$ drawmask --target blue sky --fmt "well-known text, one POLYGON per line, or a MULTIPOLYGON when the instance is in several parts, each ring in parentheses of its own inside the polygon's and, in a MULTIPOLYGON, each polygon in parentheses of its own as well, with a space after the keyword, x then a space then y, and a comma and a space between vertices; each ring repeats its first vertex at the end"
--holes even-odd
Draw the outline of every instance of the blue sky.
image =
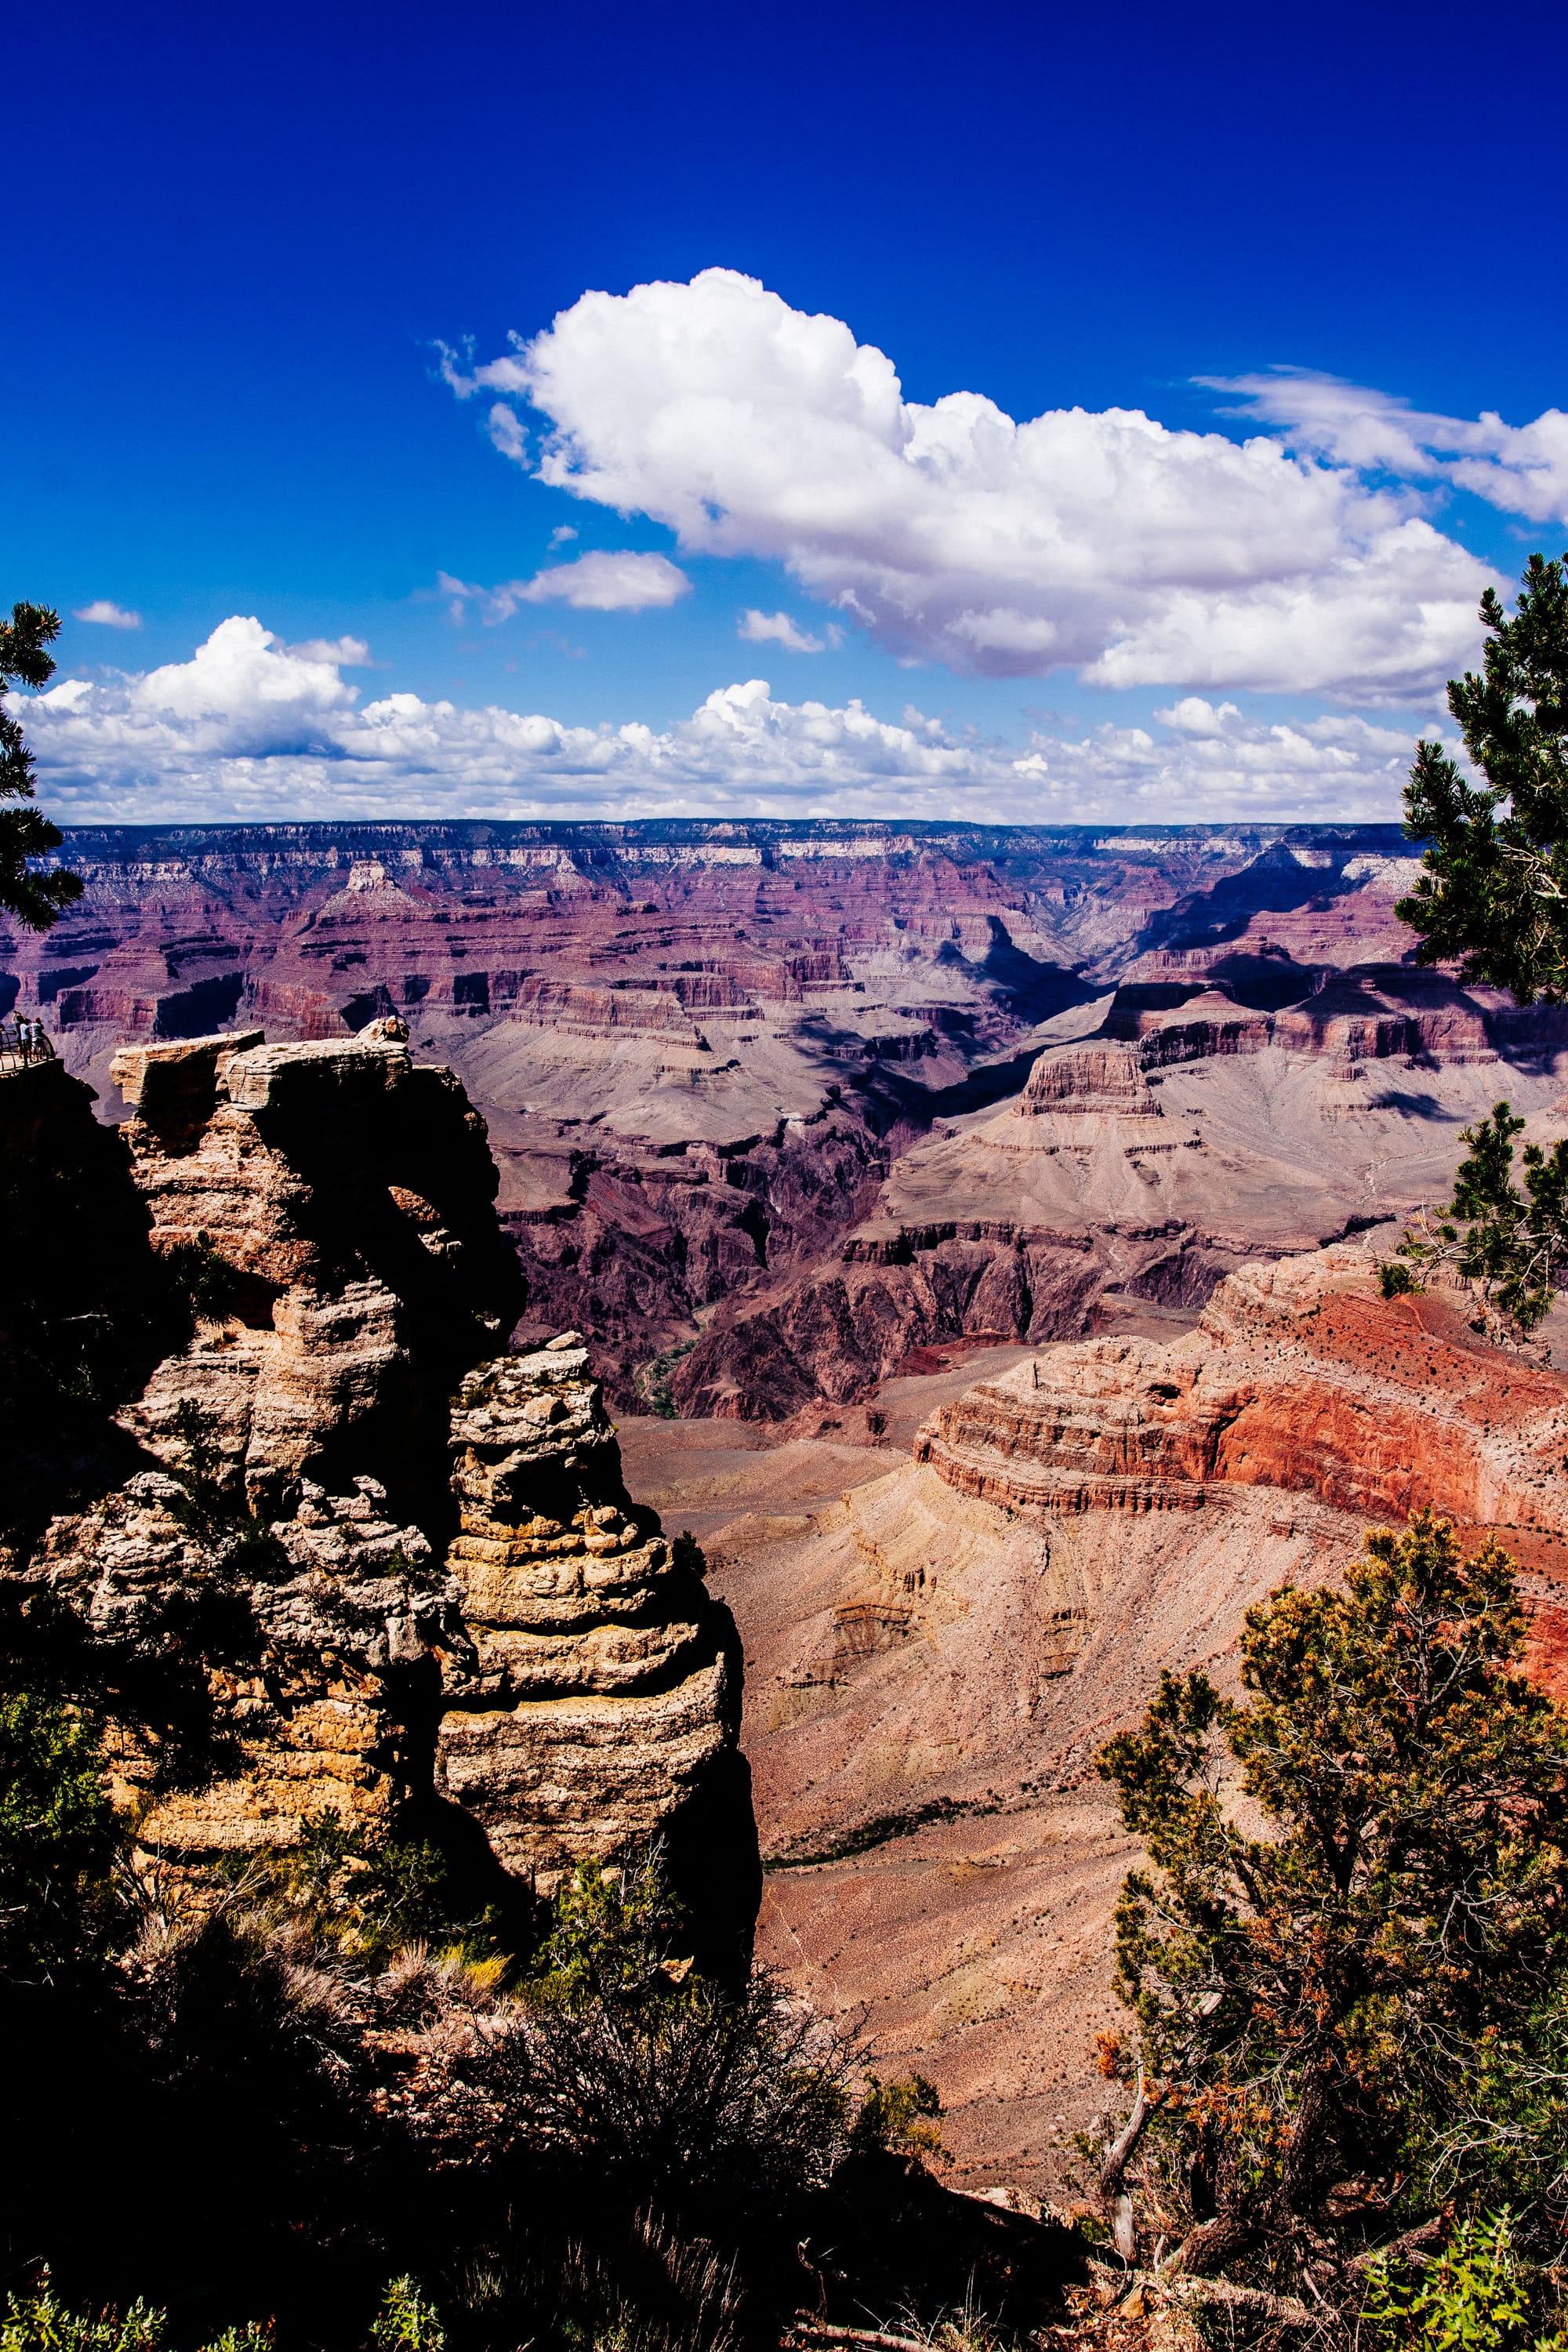
POLYGON ((0 594, 139 614, 135 629, 67 618, 60 667, 86 688, 35 723, 47 799, 67 815, 732 808, 1057 816, 1379 814, 1395 807, 1403 743, 1433 712, 1477 579, 1568 542, 1568 438, 1501 438, 1568 403, 1559 107, 1567 46, 1561 9, 889 7, 508 9, 58 7, 38 25, 7 109, 12 218, 26 222, 0 386, 8 457, 0 594), (1002 554, 1019 481, 981 484, 987 425, 963 424, 970 489, 844 530, 879 448, 876 418, 844 438, 838 391, 773 393, 816 317, 887 358, 910 405, 971 392, 1019 422, 1081 407, 1092 426, 1028 462, 1050 477, 1032 527, 1073 542, 1047 585, 1002 554), (450 596, 442 577, 489 589, 599 551, 674 562, 687 583, 673 603, 613 610, 450 596), (1094 505, 1109 409, 1140 409, 1175 434, 1268 435, 1279 461, 1240 487, 1184 440, 1094 505), (546 332, 558 314, 545 413, 512 389, 523 461, 505 456, 494 383, 455 398, 438 346, 464 379, 546 332), (668 342, 676 393, 633 415, 647 334, 668 342), (593 333, 584 295, 677 289, 593 333), (773 691, 692 732, 689 719, 717 690, 763 677, 773 691), (193 685, 191 656, 223 622, 255 616, 275 643, 226 641, 193 685), (737 637, 748 609, 823 641, 816 654, 737 637), (557 721, 559 740, 469 721, 487 708, 557 721), (884 732, 793 716, 808 700, 840 714, 858 698, 884 732), (1281 365, 1360 387, 1351 401, 1302 396, 1281 365), (579 491, 536 478, 551 427, 579 491), (1304 547, 1300 611, 1279 602, 1293 533, 1304 547), (1364 612, 1343 583, 1368 565, 1386 585, 1364 612), (320 642, 350 638, 372 658, 340 669, 320 642), (404 697, 373 740, 354 715, 404 697), (1149 538, 1173 480, 1184 511, 1149 538), (712 269, 755 281, 749 310, 712 269), (150 695, 118 677, 183 672, 150 695), (1405 434, 1390 399, 1429 419, 1405 434))

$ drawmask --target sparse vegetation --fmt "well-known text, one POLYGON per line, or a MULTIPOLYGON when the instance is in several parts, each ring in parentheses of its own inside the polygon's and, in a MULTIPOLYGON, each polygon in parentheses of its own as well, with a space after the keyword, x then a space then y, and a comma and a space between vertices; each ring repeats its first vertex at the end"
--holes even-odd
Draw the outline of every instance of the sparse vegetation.
POLYGON ((1128 1877, 1117 1916, 1117 1988, 1138 2027, 1131 2047, 1111 2042, 1102 2062, 1133 2089, 1131 2109, 1106 2154, 1100 2183, 1124 2255, 1163 2240, 1173 2266, 1188 2276, 1223 2274, 1262 2291, 1292 2291, 1348 2326, 1364 2300, 1374 2265, 1441 2246, 1452 2206, 1477 2215, 1497 2202, 1530 2116, 1539 2158, 1521 2258, 1549 2254, 1568 2209, 1562 2117, 1530 2109, 1561 2081, 1542 2044, 1545 2021, 1561 2016, 1568 1945, 1568 1722, 1520 1670, 1524 1628, 1512 1562, 1489 1540, 1467 1559, 1447 1523, 1417 1513, 1405 1534, 1373 1533, 1343 1592, 1284 1588, 1247 1614, 1242 1642, 1243 1703, 1225 1702, 1203 1675, 1164 1678, 1142 1729, 1110 1741, 1100 1762, 1150 1861, 1128 1877))
POLYGON ((1473 1327, 1494 1338, 1521 1341, 1543 1320, 1568 1278, 1568 1142, 1558 1141, 1549 1152, 1529 1143, 1522 1151, 1523 1190, 1513 1182, 1514 1140, 1526 1124, 1501 1100, 1489 1118, 1461 1131, 1470 1151, 1456 1174, 1452 1201, 1434 1213, 1423 1213, 1399 1243, 1394 1258, 1379 1268, 1385 1298, 1422 1291, 1432 1278, 1446 1272, 1469 1286, 1479 1308, 1473 1327))
POLYGON ((207 1234, 199 1231, 195 1243, 178 1243, 163 1253, 163 1261, 195 1317, 217 1320, 232 1311, 244 1282, 239 1271, 213 1247, 207 1234))
POLYGON ((951 2160, 940 2130, 944 2111, 935 2084, 918 2073, 884 2083, 874 2074, 868 2074, 866 2090, 851 2131, 851 2145, 862 2147, 879 2147, 944 2162, 951 2160))
POLYGON ((1002 1800, 940 1798, 927 1801, 917 1806, 872 1816, 825 1845, 764 1856, 763 1868, 768 1871, 803 1869, 852 1858, 897 1840, 911 1836, 931 1823, 994 1813, 1002 1810, 1002 1800))
POLYGON ((725 1987, 705 1981, 692 1959, 692 1931, 653 1853, 622 1869, 585 1862, 531 1934, 469 1903, 447 1853, 417 1833, 375 1841, 321 1816, 291 1849, 237 1853, 200 1870, 129 1857, 103 1798, 101 1758, 90 1722, 58 1702, 20 1698, 0 1714, 0 1853, 11 1937, 5 1997, 26 1996, 25 2063, 11 2081, 17 2126, 38 2142, 85 2099, 96 2135, 132 2137, 161 2180, 161 2218, 118 2250, 81 2246, 60 2204, 70 2172, 45 2165, 30 2186, 17 2259, 56 2236, 87 2289, 67 2295, 43 2273, 15 2301, 1 2352, 164 2352, 163 2301, 193 2259, 216 2271, 230 2304, 268 2280, 263 2312, 242 2301, 209 2352, 260 2352, 279 2304, 282 2342, 401 2352, 556 2352, 595 2345, 706 2352, 756 2340, 742 2281, 748 2268, 785 2295, 803 2211, 848 2155, 870 2164, 939 2155, 941 2106, 929 2082, 868 2080, 857 2109, 853 2052, 763 1972, 725 1987))
POLYGON ((36 1981, 78 1969, 100 1951, 110 1910, 110 1868, 120 1840, 102 1787, 102 1766, 96 1735, 82 1713, 52 1696, 21 1689, 0 1696, 0 1977, 36 1981))
POLYGON ((734 1992, 709 1984, 694 1970, 684 1915, 665 1892, 653 1857, 628 1874, 581 1867, 558 1895, 552 1929, 521 1992, 521 2015, 489 2054, 482 2077, 516 2140, 550 2149, 561 2161, 583 2168, 600 2184, 667 2210, 774 2206, 826 2179, 847 2144, 849 2056, 834 2036, 761 1969, 734 1992))
POLYGON ((653 1414, 670 1419, 678 1417, 679 1409, 671 1393, 670 1380, 676 1368, 697 1346, 694 1339, 679 1343, 658 1354, 638 1369, 634 1377, 634 1387, 653 1414))
MULTIPOLYGON (((110 2310, 89 2316, 73 2311, 54 2292, 47 2268, 34 2292, 11 2295, 0 2325, 0 2352, 166 2352, 167 2316, 139 2299, 121 2315, 110 2310)), ((251 2322, 240 2328, 228 2328, 202 2352, 268 2352, 271 2341, 269 2331, 251 2322)))

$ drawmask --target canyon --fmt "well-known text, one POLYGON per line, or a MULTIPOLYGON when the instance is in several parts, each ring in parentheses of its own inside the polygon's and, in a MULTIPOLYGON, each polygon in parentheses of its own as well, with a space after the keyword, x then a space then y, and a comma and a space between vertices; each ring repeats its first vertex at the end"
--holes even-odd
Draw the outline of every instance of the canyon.
POLYGON ((311 1805, 380 1822, 417 1787, 514 1885, 544 1893, 574 1861, 663 1833, 718 1950, 756 1927, 759 1952, 826 2013, 867 2032, 878 2068, 935 2076, 959 2182, 1059 2192, 1098 2100, 1091 2035, 1110 2024, 1109 1921, 1131 1852, 1092 1761, 1169 1666, 1229 1675, 1243 1612, 1281 1582, 1335 1578, 1375 1526, 1430 1505, 1473 1538, 1494 1526, 1523 1570, 1535 1671, 1568 1689, 1568 1385, 1548 1356, 1488 1347, 1461 1293, 1384 1300, 1374 1269, 1412 1209, 1447 1196, 1467 1125, 1506 1095, 1543 1144, 1568 1134, 1568 1018, 1415 966, 1394 908, 1416 867, 1397 827, 1012 828, 742 822, 79 830, 64 851, 88 890, 47 940, 4 941, 0 996, 45 1020, 61 1055, 4 1101, 16 1151, 36 1150, 43 1096, 73 1087, 71 1118, 43 1118, 69 1218, 65 1327, 113 1414, 24 1465, 27 1608, 56 1607, 123 1664, 120 1786, 153 1835, 193 1852, 296 1832, 311 1805), (206 1760, 172 1756, 193 1611, 244 1620, 196 1693, 206 1760), (264 1572, 192 1514, 192 1433, 216 1501, 243 1498, 271 1545, 264 1572))
POLYGON ((770 1420, 875 1408, 874 1389, 915 1351, 950 1339, 1068 1339, 1133 1310, 1191 1310, 1252 1247, 1300 1248, 1405 1211, 1447 1177, 1462 1121, 1488 1106, 1500 1057, 1514 1097, 1544 1110, 1564 1018, 1415 970, 1393 906, 1416 868, 1397 826, 1086 829, 755 821, 77 828, 60 854, 85 879, 84 898, 47 937, 0 936, 0 1010, 39 1013, 110 1122, 130 1113, 112 1075, 120 1046, 255 1024, 273 1039, 331 1042, 392 1014, 408 1021, 417 1054, 451 1066, 486 1125, 501 1181, 496 1206, 528 1286, 520 1339, 583 1330, 614 1408, 770 1420))
POLYGON ((990 1350, 882 1388, 890 1420, 919 1415, 904 1452, 816 1437, 768 1445, 745 1425, 622 1423, 628 1461, 651 1500, 689 1516, 746 1643, 744 1727, 768 1867, 758 1948, 828 2013, 863 2026, 886 2068, 922 2067, 942 2087, 959 2183, 1016 2182, 1058 2196, 1072 2181, 1075 2136, 1091 2127, 1104 2094, 1093 2069, 1093 2036, 1121 2022, 1109 1988, 1113 1905, 1136 1854, 1092 1760, 1108 1735, 1139 1717, 1163 1671, 1200 1666, 1234 1690, 1236 1642, 1245 1611, 1280 1585, 1333 1580, 1360 1551, 1367 1530, 1430 1507, 1473 1548, 1491 1530, 1521 1566, 1533 1670, 1568 1695, 1568 1375, 1479 1339, 1462 1292, 1384 1300, 1369 1246, 1355 1243, 1234 1268, 1186 1331, 990 1350))

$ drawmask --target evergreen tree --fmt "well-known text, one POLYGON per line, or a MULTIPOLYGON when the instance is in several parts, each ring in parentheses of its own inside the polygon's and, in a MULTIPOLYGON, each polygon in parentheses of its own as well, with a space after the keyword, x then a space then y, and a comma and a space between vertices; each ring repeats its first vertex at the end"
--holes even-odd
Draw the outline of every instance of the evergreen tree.
MULTIPOLYGON (((1466 1560, 1448 1524, 1417 1513, 1404 1534, 1374 1532, 1342 1591, 1283 1589, 1247 1613, 1242 1643, 1243 1703, 1225 1702, 1203 1674, 1164 1677, 1142 1729, 1111 1739, 1099 1760, 1150 1861, 1127 1878, 1117 1916, 1118 1993, 1136 2018, 1136 2102, 1100 2179, 1127 2254, 1135 2242, 1125 2179, 1136 2154, 1148 2236, 1173 2240, 1189 2273, 1247 2271, 1269 2285, 1300 2284, 1342 2310, 1355 2307, 1374 2248, 1414 2231, 1441 2236, 1440 2210, 1456 2189, 1483 2199, 1496 2185, 1493 2122, 1480 2116, 1456 2154, 1452 2126, 1479 2083, 1498 2084, 1561 2000, 1568 1944, 1568 1720, 1519 1671, 1524 1628, 1512 1561, 1489 1540, 1466 1560)), ((1111 2045, 1107 2070, 1132 2075, 1131 2055, 1111 2045)))
POLYGON ((1449 682, 1447 700, 1483 783, 1471 784, 1436 742, 1420 741, 1405 797, 1408 832, 1427 843, 1422 877, 1395 911, 1420 934, 1420 961, 1460 961, 1463 976, 1510 989, 1521 1003, 1568 994, 1568 557, 1551 561, 1531 556, 1512 618, 1489 587, 1481 599, 1480 617, 1489 635, 1482 674, 1449 682))
MULTIPOLYGON (((13 915, 32 931, 46 931, 82 892, 80 877, 68 871, 37 872, 30 862, 62 845, 63 834, 38 810, 31 805, 0 809, 0 911, 13 915)), ((5 707, 5 697, 15 686, 42 687, 53 674, 55 664, 47 648, 59 635, 58 614, 50 609, 19 602, 14 605, 10 623, 0 621, 0 800, 34 801, 33 756, 26 747, 19 719, 5 707)))
POLYGON ((1471 1150, 1456 1173, 1452 1201, 1434 1213, 1424 1211, 1397 1245, 1396 1259, 1378 1268, 1385 1298, 1425 1289, 1430 1276, 1447 1267, 1470 1286, 1480 1305, 1472 1328, 1500 1339, 1523 1339, 1542 1321, 1568 1278, 1568 1140, 1558 1140, 1548 1152, 1533 1143, 1522 1148, 1523 1190, 1513 1182, 1514 1140, 1527 1124, 1504 1100, 1496 1104, 1492 1116, 1460 1132, 1471 1150))

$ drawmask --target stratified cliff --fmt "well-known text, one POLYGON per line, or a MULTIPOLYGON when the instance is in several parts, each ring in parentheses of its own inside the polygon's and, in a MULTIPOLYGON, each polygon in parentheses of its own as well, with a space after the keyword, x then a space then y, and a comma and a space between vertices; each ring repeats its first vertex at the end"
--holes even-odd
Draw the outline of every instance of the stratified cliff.
MULTIPOLYGON (((522 1304, 521 1282, 493 1209, 497 1177, 480 1122, 451 1073, 415 1063, 400 1024, 381 1022, 356 1039, 268 1046, 257 1032, 124 1049, 113 1073, 134 1115, 118 1134, 95 1127, 81 1087, 54 1064, 0 1078, 0 1135, 37 1223, 53 1170, 81 1162, 70 1208, 83 1225, 98 1212, 119 1242, 119 1302, 143 1301, 138 1332, 84 1409, 68 1461, 32 1482, 55 1506, 43 1528, 17 1524, 4 1601, 16 1657, 90 1695, 108 1718, 115 1790, 145 1845, 176 1861, 299 1840, 316 1816, 377 1832, 408 1808, 437 1832, 487 1843, 493 1865, 543 1891, 568 1861, 629 1851, 662 1835, 709 1948, 725 1957, 745 1945, 757 1899, 755 1836, 736 1742, 741 1675, 732 1626, 704 1591, 696 1554, 679 1559, 622 1487, 616 1443, 575 1341, 523 1358, 499 1353, 522 1304)), ((13 1391, 26 1371, 30 1328, 5 1337, 13 1391)))
MULTIPOLYGON (((40 1009, 111 1118, 121 1108, 109 1075, 116 1045, 196 1034, 235 1016, 265 1022, 270 1035, 342 1041, 380 1013, 406 1019, 424 1058, 452 1065, 487 1121, 503 1180, 498 1205, 529 1284, 528 1336, 580 1327, 617 1409, 675 1398, 687 1410, 781 1419, 815 1400, 859 1396, 907 1349, 962 1330, 1075 1336, 1123 1270, 1102 1219, 1082 1247, 1050 1215, 987 1213, 990 1171, 976 1166, 959 1217, 931 1198, 877 1197, 904 1154, 1016 1094, 1041 1044, 1073 1033, 1079 1009, 1133 971, 1165 1007, 1220 991, 1184 1027, 1226 1042, 1359 960, 1406 951, 1391 908, 1411 867, 1397 827, 1029 828, 750 820, 83 829, 66 844, 87 895, 45 941, 0 934, 0 1008, 40 1009), (902 1273, 883 1244, 895 1227, 902 1273)), ((1197 1224, 1163 1252, 1138 1250, 1127 1278, 1199 1300, 1235 1260, 1197 1224)))
POLYGON ((1046 1342, 1077 1338, 1137 1302, 1193 1311, 1237 1265, 1260 1254, 1303 1253, 1446 1195, 1461 1148, 1458 1131, 1506 1093, 1545 1143, 1563 1131, 1561 1008, 1516 1009, 1491 992, 1463 990, 1443 975, 1390 965, 1312 976, 1283 955, 1192 950, 1142 958, 1093 1034, 1045 1044, 1013 1102, 945 1121, 894 1161, 868 1213, 837 1244, 837 1263, 720 1307, 674 1375, 671 1390, 687 1412, 783 1420, 816 1398, 859 1403, 913 1350, 955 1334, 1046 1342), (1300 988, 1304 995, 1285 1004, 1249 1002, 1300 988))
POLYGON ((696 1548, 665 1538, 655 1513, 633 1505, 622 1479, 619 1449, 577 1334, 563 1334, 544 1350, 480 1365, 465 1383, 452 1412, 454 1480, 462 1528, 448 1554, 478 1655, 468 1675, 448 1675, 437 1751, 437 1785, 479 1822, 504 1864, 549 1892, 565 1869, 591 1855, 664 1843, 674 1879, 711 1928, 722 1920, 733 1940, 748 1935, 761 1890, 747 1770, 738 1750, 742 1665, 732 1618, 706 1593, 696 1548))
POLYGON ((1299 1259, 1242 1266, 1216 1289, 1194 1330, 1170 1344, 1112 1338, 1054 1349, 966 1391, 920 1432, 914 1453, 952 1487, 1033 1518, 1104 1509, 1136 1512, 1231 1507, 1238 1489, 1266 1487, 1310 1496, 1335 1510, 1389 1521, 1431 1507, 1468 1528, 1492 1527, 1553 1543, 1568 1536, 1568 1501, 1560 1470, 1568 1441, 1568 1381, 1547 1367, 1478 1343, 1461 1320, 1455 1294, 1384 1300, 1364 1250, 1333 1247, 1299 1259))
POLYGON ((446 1402, 462 1370, 505 1339, 522 1305, 522 1286, 494 1215, 497 1176, 482 1125, 450 1071, 415 1064, 400 1024, 342 1043, 264 1045, 259 1032, 121 1050, 113 1076, 135 1114, 124 1130, 135 1186, 152 1215, 152 1247, 209 1266, 217 1307, 187 1350, 165 1360, 124 1419, 152 1452, 167 1460, 183 1407, 207 1415, 222 1461, 255 1509, 288 1507, 302 1475, 337 1488, 363 1473, 383 1481, 399 1510, 437 1541, 451 1521, 446 1465, 446 1402))

